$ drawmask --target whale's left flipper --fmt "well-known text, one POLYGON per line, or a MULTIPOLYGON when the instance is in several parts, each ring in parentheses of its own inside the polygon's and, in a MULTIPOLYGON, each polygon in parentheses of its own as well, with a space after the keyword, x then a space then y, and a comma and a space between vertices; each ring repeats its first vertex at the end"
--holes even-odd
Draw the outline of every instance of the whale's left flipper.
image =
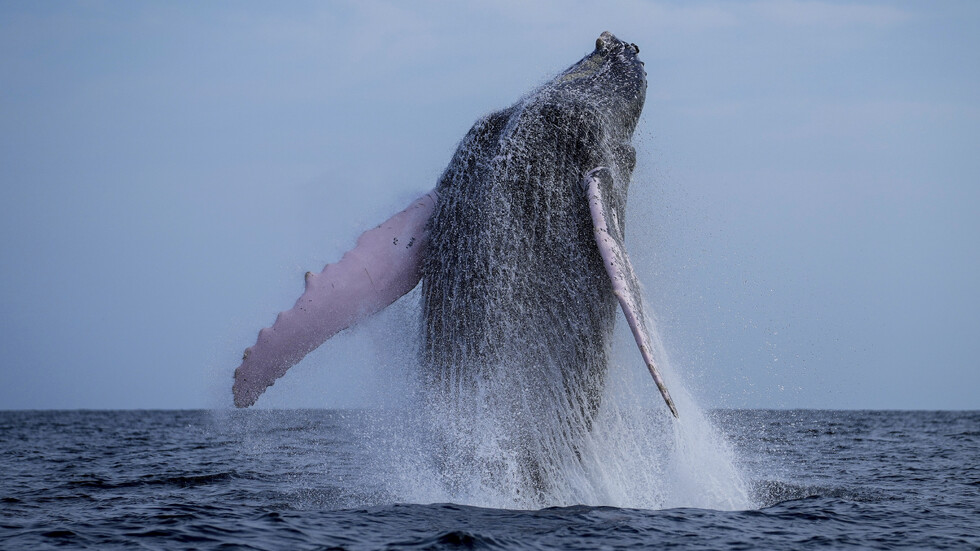
POLYGON ((437 201, 437 193, 432 191, 416 200, 408 207, 377 227, 361 235, 354 249, 347 251, 338 263, 326 265, 320 274, 306 272, 306 290, 290 310, 280 313, 273 325, 260 331, 256 344, 245 350, 242 363, 235 371, 233 388, 234 402, 237 407, 247 407, 255 403, 259 396, 291 367, 334 334, 383 309, 414 288, 420 280, 420 262, 428 240, 426 226, 437 201))
POLYGON ((660 374, 653 361, 651 344, 642 307, 639 284, 625 248, 621 222, 617 218, 617 208, 611 202, 612 195, 610 191, 614 183, 612 174, 608 168, 599 167, 588 172, 583 180, 582 185, 586 193, 594 226, 594 234, 603 263, 612 283, 613 290, 621 306, 644 361, 672 414, 677 417, 678 413, 660 374))

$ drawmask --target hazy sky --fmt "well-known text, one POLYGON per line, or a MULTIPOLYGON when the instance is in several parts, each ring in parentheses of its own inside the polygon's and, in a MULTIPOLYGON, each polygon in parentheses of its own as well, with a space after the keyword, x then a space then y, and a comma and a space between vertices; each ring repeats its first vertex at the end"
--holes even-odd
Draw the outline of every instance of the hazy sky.
MULTIPOLYGON (((639 161, 630 201, 628 242, 677 372, 705 405, 719 407, 980 408, 980 32, 980 2, 626 2, 372 3, 3 2, 0 15, 0 408, 169 408, 230 406, 231 373, 256 334, 301 294, 303 273, 337 259, 358 235, 433 186, 459 140, 478 117, 509 104, 586 54, 604 29, 639 45, 649 76, 648 96, 637 138, 639 161)), ((385 346, 410 340, 417 311, 410 302, 327 344, 270 390, 261 403, 274 406, 349 407, 384 403, 385 346)))

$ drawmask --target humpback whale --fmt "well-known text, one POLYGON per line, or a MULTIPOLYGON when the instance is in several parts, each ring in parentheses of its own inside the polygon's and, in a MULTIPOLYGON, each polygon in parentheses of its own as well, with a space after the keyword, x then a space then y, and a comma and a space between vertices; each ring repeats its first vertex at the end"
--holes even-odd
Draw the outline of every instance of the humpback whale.
MULTIPOLYGON (((361 236, 353 249, 318 273, 307 272, 305 290, 292 309, 281 313, 247 350, 234 374, 233 399, 237 407, 250 407, 275 380, 331 336, 382 309, 421 284, 420 378, 433 402, 456 403, 463 411, 467 392, 482 381, 499 381, 503 384, 482 398, 503 409, 518 403, 534 417, 558 418, 559 432, 589 426, 600 406, 618 301, 643 358, 673 416, 679 415, 653 360, 638 283, 624 245, 626 196, 637 156, 631 142, 645 100, 646 74, 637 46, 603 32, 588 55, 511 106, 480 119, 464 137, 434 189, 385 222, 361 236)), ((530 421, 514 414, 513 427, 519 434, 530 421)), ((532 435, 514 437, 525 444, 532 435)))

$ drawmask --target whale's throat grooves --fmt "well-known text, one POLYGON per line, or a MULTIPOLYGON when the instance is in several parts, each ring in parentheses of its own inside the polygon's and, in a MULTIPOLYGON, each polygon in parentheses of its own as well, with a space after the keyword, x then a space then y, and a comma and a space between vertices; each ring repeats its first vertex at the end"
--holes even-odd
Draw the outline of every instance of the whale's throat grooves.
POLYGON ((522 458, 537 487, 556 446, 574 446, 576 432, 588 431, 601 401, 617 302, 596 246, 589 208, 578 182, 595 166, 609 166, 617 185, 611 199, 622 216, 635 155, 629 143, 645 90, 645 74, 622 75, 595 53, 573 67, 589 62, 590 72, 576 82, 572 69, 511 107, 483 118, 465 136, 437 186, 439 200, 428 226, 429 245, 421 266, 423 311, 421 355, 424 381, 432 402, 462 424, 475 412, 489 411, 513 439, 513 448, 522 458))

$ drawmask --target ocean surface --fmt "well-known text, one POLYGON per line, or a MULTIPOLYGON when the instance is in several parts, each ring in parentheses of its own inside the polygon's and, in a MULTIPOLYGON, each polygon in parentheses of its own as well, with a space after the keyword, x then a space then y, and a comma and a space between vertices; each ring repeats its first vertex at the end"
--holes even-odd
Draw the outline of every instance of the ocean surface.
MULTIPOLYGON (((478 488, 451 503, 452 493, 439 494, 439 481, 421 480, 426 470, 405 465, 406 447, 378 445, 404 429, 398 412, 308 410, 264 411, 0 411, 0 549, 92 548, 199 549, 621 549, 638 547, 695 549, 926 548, 980 549, 980 412, 840 411, 716 411, 706 414, 745 485, 748 501, 736 507, 685 507, 685 486, 670 487, 673 470, 663 470, 662 488, 655 477, 636 476, 634 488, 581 494, 594 503, 527 509, 493 506, 500 496, 480 497, 478 488), (616 492, 626 496, 655 495, 666 508, 624 506, 616 492)), ((700 485, 718 473, 690 472, 700 485)), ((710 484, 728 484, 724 475, 710 484)), ((666 448, 684 445, 667 441, 666 448)))

